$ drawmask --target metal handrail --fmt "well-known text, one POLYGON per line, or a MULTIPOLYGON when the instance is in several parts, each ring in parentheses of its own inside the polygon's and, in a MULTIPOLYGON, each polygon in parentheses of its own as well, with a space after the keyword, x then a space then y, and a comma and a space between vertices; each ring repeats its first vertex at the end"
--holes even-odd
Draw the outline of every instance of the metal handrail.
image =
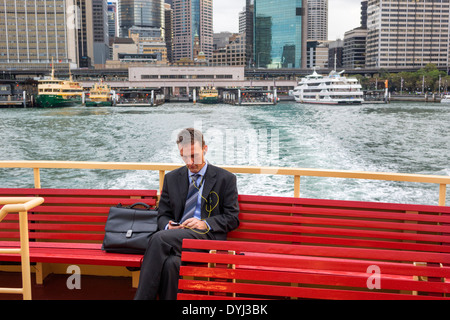
POLYGON ((0 293, 17 294, 22 294, 24 300, 31 300, 31 274, 30 265, 28 225, 28 211, 43 203, 45 199, 38 197, 0 197, 0 205, 4 205, 0 210, 0 222, 5 218, 8 213, 16 212, 19 213, 20 243, 20 249, 4 249, 0 248, 0 254, 21 254, 22 285, 22 288, 0 288, 0 293))
MULTIPOLYGON (((300 197, 300 186, 301 178, 306 176, 313 177, 339 178, 369 180, 424 183, 439 185, 439 206, 445 206, 446 202, 447 185, 450 185, 450 176, 442 176, 392 173, 350 171, 313 169, 274 167, 233 166, 232 166, 220 166, 224 169, 237 174, 254 174, 294 176, 294 197, 300 197)), ((34 170, 34 180, 35 188, 41 188, 40 169, 89 169, 112 170, 136 170, 159 171, 159 190, 162 190, 165 173, 179 168, 182 164, 146 163, 129 163, 107 162, 79 162, 57 161, 0 161, 0 168, 30 168, 34 170)))

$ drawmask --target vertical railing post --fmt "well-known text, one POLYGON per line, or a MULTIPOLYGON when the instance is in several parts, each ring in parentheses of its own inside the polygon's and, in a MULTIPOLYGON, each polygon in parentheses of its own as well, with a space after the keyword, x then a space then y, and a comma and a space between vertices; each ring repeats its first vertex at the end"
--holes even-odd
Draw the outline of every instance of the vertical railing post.
POLYGON ((23 300, 31 300, 31 277, 30 264, 29 247, 28 222, 27 211, 19 212, 20 231, 21 257, 22 276, 23 296, 23 300))
POLYGON ((439 206, 445 206, 446 204, 446 197, 447 185, 445 184, 440 184, 439 197, 439 206))
POLYGON ((296 175, 295 177, 294 175, 294 197, 296 198, 300 198, 300 183, 301 177, 296 175))
POLYGON ((35 168, 33 169, 34 173, 34 184, 36 189, 40 189, 41 187, 40 174, 40 170, 39 168, 35 168))

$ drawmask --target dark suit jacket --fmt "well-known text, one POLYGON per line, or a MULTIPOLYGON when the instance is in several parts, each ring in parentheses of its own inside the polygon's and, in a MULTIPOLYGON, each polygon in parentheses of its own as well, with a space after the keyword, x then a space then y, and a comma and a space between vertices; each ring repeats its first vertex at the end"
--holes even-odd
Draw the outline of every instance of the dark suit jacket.
MULTIPOLYGON (((221 168, 208 164, 204 182, 203 197, 207 199, 211 199, 211 204, 208 204, 208 209, 215 206, 218 200, 218 204, 211 213, 207 212, 206 200, 202 198, 201 207, 201 217, 208 223, 211 228, 210 233, 212 233, 217 240, 225 240, 227 233, 235 229, 239 226, 238 214, 239 214, 238 194, 235 175, 221 168), (219 200, 213 192, 214 191, 219 196, 219 200)), ((158 225, 160 230, 164 230, 170 220, 175 221, 180 221, 184 212, 189 185, 188 170, 185 166, 169 173, 165 176, 163 188, 159 204, 158 225)))

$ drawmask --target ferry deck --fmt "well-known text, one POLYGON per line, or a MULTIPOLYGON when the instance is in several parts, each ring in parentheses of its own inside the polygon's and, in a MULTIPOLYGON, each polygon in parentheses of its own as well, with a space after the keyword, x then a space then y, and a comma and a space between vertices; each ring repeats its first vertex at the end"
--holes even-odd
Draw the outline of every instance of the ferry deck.
MULTIPOLYGON (((136 290, 135 286, 130 285, 131 273, 122 267, 113 267, 91 266, 83 271, 81 289, 69 289, 67 283, 69 275, 66 271, 69 264, 54 265, 43 283, 37 285, 37 278, 42 276, 37 272, 38 265, 31 260, 31 268, 22 266, 18 263, 4 262, 0 263, 0 300, 19 300, 23 298, 37 300, 129 300, 133 298, 136 290), (4 288, 17 288, 23 282, 23 290, 12 291, 4 288)), ((449 209, 446 205, 447 187, 450 182, 450 177, 444 176, 367 172, 358 172, 293 168, 242 167, 236 166, 226 166, 225 169, 236 174, 269 175, 277 175, 290 176, 294 178, 294 183, 293 187, 294 195, 293 199, 301 199, 301 185, 302 177, 315 177, 377 181, 393 181, 403 183, 420 183, 436 185, 436 203, 429 203, 429 207, 433 206, 438 212, 441 207, 443 213, 437 215, 444 217, 450 215, 449 209)), ((9 169, 21 168, 29 170, 33 179, 34 188, 38 194, 45 186, 41 185, 41 169, 84 170, 122 170, 155 171, 159 173, 159 192, 162 188, 165 173, 180 167, 176 164, 123 163, 81 162, 36 161, 0 161, 0 169, 7 173, 9 169)), ((2 210, 9 204, 15 204, 13 200, 17 198, 17 205, 24 203, 24 199, 5 195, 14 193, 14 187, 3 191, 0 195, 0 204, 3 204, 2 210)), ((4 239, 1 222, 5 215, 0 210, 0 237, 4 239)), ((447 254, 445 254, 441 270, 447 269, 447 254)), ((445 292, 450 291, 450 286, 444 278, 445 292)), ((29 253, 23 253, 22 259, 30 260, 29 253)), ((41 204, 36 202, 33 208, 26 208, 32 210, 41 204)), ((0 255, 9 251, 2 251, 0 242, 0 255)), ((404 231, 414 234, 421 231, 404 231)), ((74 186, 75 190, 83 186, 74 186)), ((258 201, 257 195, 252 201, 258 201)), ((448 293, 444 293, 444 298, 448 297, 448 293)), ((361 201, 359 206, 365 206, 361 201)), ((442 225, 449 225, 449 223, 442 223, 442 225)), ((273 243, 278 241, 268 241, 273 243)))

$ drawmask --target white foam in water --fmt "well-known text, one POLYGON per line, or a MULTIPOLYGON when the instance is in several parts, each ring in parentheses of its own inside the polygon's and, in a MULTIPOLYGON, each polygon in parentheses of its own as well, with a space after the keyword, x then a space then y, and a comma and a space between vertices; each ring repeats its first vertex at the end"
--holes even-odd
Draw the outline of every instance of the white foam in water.
POLYGON ((105 188, 110 189, 146 189, 157 190, 159 187, 159 176, 158 172, 146 171, 128 171, 130 172, 125 172, 122 176, 116 179, 105 184, 105 188))
MULTIPOLYGON (((428 104, 393 103, 389 105, 336 106, 319 106, 290 103, 281 103, 276 106, 263 106, 247 107, 223 105, 207 106, 187 104, 167 104, 157 108, 104 108, 100 110, 83 108, 66 108, 59 110, 1 109, 0 126, 1 137, 0 160, 32 160, 181 163, 175 142, 176 135, 180 129, 194 126, 204 132, 209 145, 208 160, 215 165, 229 165, 283 167, 440 175, 449 176, 448 150, 450 150, 450 133, 445 130, 450 122, 450 113, 447 108, 433 108, 428 104)), ((301 177, 301 197, 408 203, 438 204, 439 185, 323 178, 301 177)), ((92 170, 41 170, 42 187, 137 189, 155 189, 159 187, 159 172, 92 170)), ((293 196, 293 177, 274 176, 268 175, 238 175, 238 187, 241 194, 293 196)), ((4 175, 5 169, 0 172, 0 185, 7 187, 24 187, 33 185, 32 170, 23 170, 4 175)))

